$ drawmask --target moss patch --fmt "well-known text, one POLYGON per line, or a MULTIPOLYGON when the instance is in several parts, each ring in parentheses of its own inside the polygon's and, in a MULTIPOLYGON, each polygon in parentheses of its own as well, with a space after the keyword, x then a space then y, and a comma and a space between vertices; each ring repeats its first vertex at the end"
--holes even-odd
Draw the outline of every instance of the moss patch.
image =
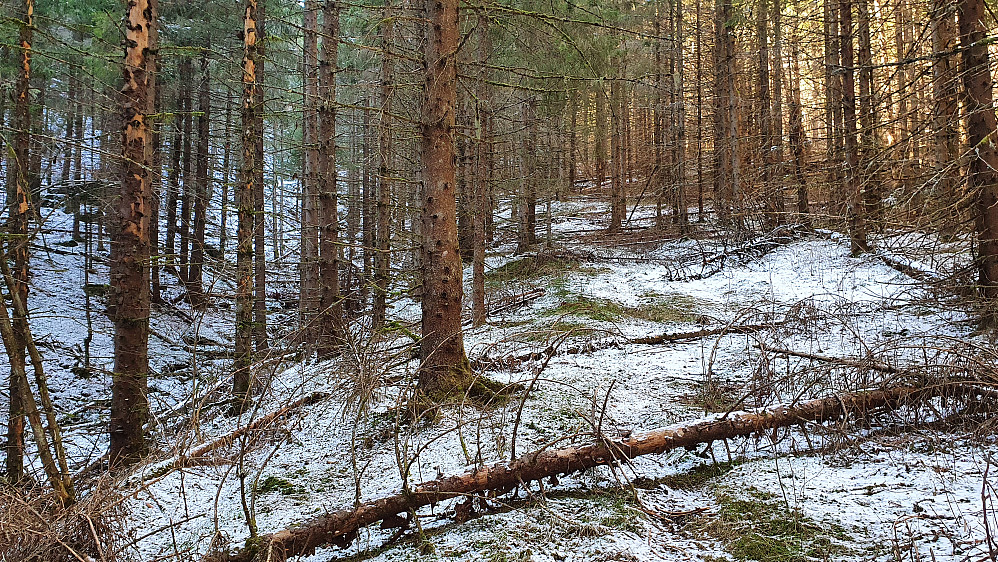
POLYGON ((702 488, 715 479, 726 474, 744 461, 736 460, 717 463, 712 463, 697 465, 689 471, 665 476, 653 479, 645 478, 638 478, 633 481, 635 487, 647 489, 652 489, 662 485, 672 489, 693 490, 702 488))
POLYGON ((717 497, 720 507, 717 516, 709 519, 701 519, 696 530, 705 532, 726 545, 729 551, 736 560, 752 560, 762 562, 803 562, 814 559, 823 559, 831 555, 847 554, 850 550, 844 543, 851 539, 845 529, 836 524, 819 524, 799 511, 788 507, 769 494, 750 488, 746 496, 736 496, 726 491, 720 491, 717 497))
POLYGON ((255 490, 259 494, 263 494, 276 492, 286 496, 291 496, 305 493, 304 488, 295 485, 283 478, 275 476, 268 476, 263 481, 259 482, 255 490))
POLYGON ((575 294, 564 295, 562 302, 557 307, 547 310, 544 314, 548 316, 562 316, 571 315, 601 322, 613 322, 628 318, 661 323, 684 323, 697 321, 701 316, 696 310, 705 303, 694 298, 684 295, 658 296, 654 298, 643 299, 643 304, 635 307, 626 306, 610 299, 596 298, 575 294))

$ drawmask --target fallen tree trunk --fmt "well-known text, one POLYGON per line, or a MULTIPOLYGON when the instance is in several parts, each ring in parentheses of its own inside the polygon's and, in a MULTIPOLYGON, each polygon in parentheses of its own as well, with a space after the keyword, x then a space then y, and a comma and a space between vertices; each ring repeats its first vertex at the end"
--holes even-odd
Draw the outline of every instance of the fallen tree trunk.
POLYGON ((264 428, 280 418, 300 408, 312 405, 329 396, 326 392, 314 392, 257 419, 248 424, 210 442, 200 446, 185 454, 183 453, 166 461, 153 466, 149 472, 141 476, 140 481, 145 482, 160 477, 176 469, 196 466, 206 461, 210 463, 215 462, 215 459, 207 457, 208 454, 221 448, 229 446, 243 436, 255 430, 264 428))
POLYGON ((775 322, 767 324, 730 325, 715 328, 703 329, 693 331, 665 333, 654 336, 621 340, 613 339, 589 342, 560 349, 555 345, 550 345, 542 350, 519 355, 507 355, 493 359, 482 357, 475 359, 474 366, 487 368, 496 365, 513 368, 524 362, 531 361, 542 361, 556 355, 570 355, 588 353, 627 344, 653 345, 699 339, 717 335, 753 333, 782 326, 785 322, 775 322))
POLYGON ((718 328, 706 329, 688 332, 667 333, 656 336, 631 339, 627 343, 636 344, 644 344, 651 345, 709 337, 715 335, 756 333, 756 332, 777 327, 783 324, 783 321, 766 324, 734 325, 724 326, 718 328))
POLYGON ((802 352, 786 349, 773 347, 760 343, 758 346, 761 351, 772 353, 778 355, 783 355, 830 363, 860 369, 868 369, 888 374, 895 374, 901 371, 890 365, 872 360, 862 360, 834 357, 816 354, 802 352))
POLYGON ((284 530, 249 541, 247 547, 233 554, 227 553, 213 559, 231 562, 249 562, 255 560, 285 560, 289 557, 313 554, 318 547, 330 544, 347 546, 361 528, 379 521, 387 528, 403 526, 404 522, 399 515, 455 497, 476 495, 486 491, 502 493, 524 483, 604 465, 612 465, 641 455, 658 454, 675 449, 758 433, 766 430, 812 422, 818 423, 837 420, 852 413, 860 414, 898 406, 919 395, 937 395, 955 386, 948 384, 923 388, 901 387, 837 395, 792 406, 781 406, 759 412, 741 412, 698 421, 677 427, 662 429, 620 440, 609 440, 561 449, 544 449, 528 453, 511 462, 502 462, 467 473, 418 484, 401 494, 361 504, 354 508, 321 516, 299 527, 284 530))

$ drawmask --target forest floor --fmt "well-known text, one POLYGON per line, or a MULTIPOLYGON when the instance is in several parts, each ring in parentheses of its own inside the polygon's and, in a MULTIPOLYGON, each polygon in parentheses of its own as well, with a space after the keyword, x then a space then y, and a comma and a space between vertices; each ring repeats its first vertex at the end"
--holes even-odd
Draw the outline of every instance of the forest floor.
MULTIPOLYGON (((446 405, 432 422, 405 423, 400 413, 418 365, 405 346, 418 318, 418 304, 402 296, 393 304, 391 332, 377 342, 363 341, 339 358, 315 363, 278 352, 298 317, 279 303, 293 279, 275 281, 271 311, 275 352, 258 366, 258 407, 242 417, 227 417, 225 391, 232 328, 231 271, 211 271, 214 307, 197 314, 182 302, 156 307, 149 398, 156 413, 156 454, 118 487, 125 493, 126 560, 193 560, 220 543, 237 549, 248 535, 247 511, 263 534, 302 524, 312 517, 401 491, 403 480, 413 484, 542 448, 651 430, 730 410, 753 409, 886 384, 893 374, 766 352, 766 347, 899 366, 939 365, 952 361, 960 346, 990 345, 955 302, 885 264, 876 254, 850 258, 848 242, 834 233, 782 235, 733 245, 697 226, 694 237, 653 236, 650 229, 610 238, 597 232, 607 214, 601 204, 579 200, 554 204, 550 249, 513 257, 513 242, 502 239, 490 250, 487 287, 494 301, 542 288, 545 295, 490 318, 488 325, 466 331, 466 348, 484 376, 532 388, 499 405, 446 405), (165 470, 168 460, 317 390, 331 394, 318 404, 295 410, 279 424, 217 452, 210 466, 165 470), (654 345, 628 343, 635 338, 725 326, 765 325, 752 333, 724 334, 654 345)), ((937 401, 927 407, 874 416, 857 425, 811 426, 660 455, 530 485, 490 500, 491 509, 471 521, 456 523, 454 501, 418 511, 418 530, 365 529, 350 547, 321 549, 310 560, 578 560, 816 560, 975 561, 991 558, 988 526, 995 527, 988 471, 998 447, 988 425, 962 415, 946 418, 958 405, 937 401)), ((83 248, 53 232, 33 251, 32 326, 43 352, 76 469, 87 466, 105 450, 111 340, 102 286, 93 285, 88 329, 83 276, 83 248), (91 333, 89 372, 83 348, 91 333)), ((909 236, 877 239, 878 247, 918 248, 909 236)), ((106 254, 100 254, 89 276, 93 284, 106 280, 106 254)), ((913 253, 907 263, 926 271, 937 263, 913 253)), ((173 276, 164 273, 168 300, 181 296, 173 276)), ((652 209, 638 208, 632 224, 649 225, 652 209)), ((47 227, 65 229, 68 218, 55 210, 47 227)), ((933 241, 937 258, 946 247, 933 241)))

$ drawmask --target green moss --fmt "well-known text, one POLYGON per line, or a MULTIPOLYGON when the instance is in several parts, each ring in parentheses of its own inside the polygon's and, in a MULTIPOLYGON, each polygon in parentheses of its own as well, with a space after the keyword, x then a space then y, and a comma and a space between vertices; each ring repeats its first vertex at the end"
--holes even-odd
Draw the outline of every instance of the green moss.
POLYGON ((550 316, 562 316, 571 315, 601 322, 613 322, 628 318, 661 323, 676 323, 695 322, 700 316, 696 311, 704 302, 685 295, 662 296, 650 299, 636 307, 630 307, 608 299, 594 298, 576 294, 562 296, 562 301, 557 307, 547 310, 544 314, 550 316))
POLYGON ((716 496, 721 508, 716 517, 701 525, 701 529, 725 544, 735 560, 752 560, 762 562, 803 562, 816 558, 825 558, 829 555, 844 554, 849 551, 845 543, 851 538, 844 528, 836 524, 818 524, 798 510, 791 509, 771 495, 750 488, 745 496, 736 496, 723 491, 716 496))
POLYGON ((499 267, 492 269, 486 276, 487 281, 500 282, 512 280, 523 280, 534 279, 546 276, 554 275, 567 270, 576 269, 580 266, 580 262, 574 258, 562 256, 546 255, 542 254, 538 256, 526 256, 506 263, 499 267))
POLYGON ((261 482, 259 482, 255 489, 256 493, 263 494, 277 492, 285 496, 291 496, 305 493, 304 488, 295 485, 283 478, 275 476, 268 476, 261 482))
POLYGON ((710 463, 698 465, 686 472, 666 476, 655 479, 644 479, 635 481, 635 486, 650 489, 662 485, 672 489, 693 490, 700 489, 713 480, 728 473, 735 467, 744 462, 737 460, 718 463, 710 463))

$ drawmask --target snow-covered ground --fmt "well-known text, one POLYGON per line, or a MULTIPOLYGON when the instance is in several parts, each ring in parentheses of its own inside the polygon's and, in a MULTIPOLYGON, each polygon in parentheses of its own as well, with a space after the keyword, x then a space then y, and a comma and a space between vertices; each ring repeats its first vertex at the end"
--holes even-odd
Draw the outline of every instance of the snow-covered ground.
MULTIPOLYGON (((557 259, 528 256, 538 267, 531 269, 502 240, 489 257, 489 290, 497 295, 544 287, 545 295, 465 333, 471 358, 498 360, 486 376, 534 389, 492 408, 448 406, 433 423, 400 424, 397 413, 417 366, 400 347, 406 336, 361 345, 338 359, 317 363, 276 356, 261 363, 259 409, 240 418, 225 417, 224 392, 204 396, 199 408, 174 409, 226 379, 227 359, 207 353, 231 342, 230 273, 210 272, 218 298, 210 312, 196 316, 182 303, 158 308, 153 318, 151 402, 156 412, 170 412, 157 427, 158 454, 128 481, 128 526, 136 540, 125 555, 133 560, 194 560, 214 543, 238 548, 248 535, 247 511, 262 534, 302 524, 314 516, 402 491, 402 485, 462 472, 535 449, 590 440, 596 431, 612 436, 660 428, 731 408, 750 409, 878 385, 879 375, 761 351, 760 345, 834 357, 867 358, 902 366, 938 361, 949 342, 973 339, 966 315, 951 303, 932 298, 919 284, 872 255, 850 258, 848 243, 835 236, 805 236, 760 255, 732 255, 718 273, 690 280, 690 257, 714 256, 731 250, 719 241, 667 239, 633 244, 573 233, 600 227, 607 214, 600 204, 577 202, 555 203, 552 229, 557 259), (158 474, 162 460, 211 440, 314 390, 333 396, 215 454, 214 463, 158 474), (769 324, 770 329, 657 345, 627 343, 637 337, 739 324, 769 324), (521 362, 507 359, 553 346, 562 351, 587 343, 594 349, 521 362)), ((985 475, 995 443, 967 428, 925 429, 916 420, 884 418, 844 431, 813 427, 637 459, 625 467, 597 469, 553 483, 535 483, 489 501, 491 510, 470 522, 455 524, 451 501, 418 512, 421 533, 367 528, 348 549, 322 548, 310 560, 704 560, 896 560, 977 561, 988 557, 984 515, 993 516, 985 475), (909 421, 909 431, 890 431, 897 421, 909 421)), ((58 406, 65 413, 74 465, 82 467, 105 450, 111 328, 98 301, 92 306, 91 374, 80 375, 82 345, 88 334, 82 287, 82 247, 65 247, 49 237, 54 252, 33 252, 32 327, 44 350, 58 406)), ((418 319, 418 303, 395 301, 392 314, 400 322, 418 319)), ((296 317, 273 304, 274 330, 289 332, 296 317)), ((640 206, 633 216, 647 225, 655 209, 640 206)), ((107 267, 97 262, 90 282, 104 282, 107 267)), ((167 274, 169 298, 181 295, 167 274)), ((53 225, 67 219, 56 210, 53 225)))

